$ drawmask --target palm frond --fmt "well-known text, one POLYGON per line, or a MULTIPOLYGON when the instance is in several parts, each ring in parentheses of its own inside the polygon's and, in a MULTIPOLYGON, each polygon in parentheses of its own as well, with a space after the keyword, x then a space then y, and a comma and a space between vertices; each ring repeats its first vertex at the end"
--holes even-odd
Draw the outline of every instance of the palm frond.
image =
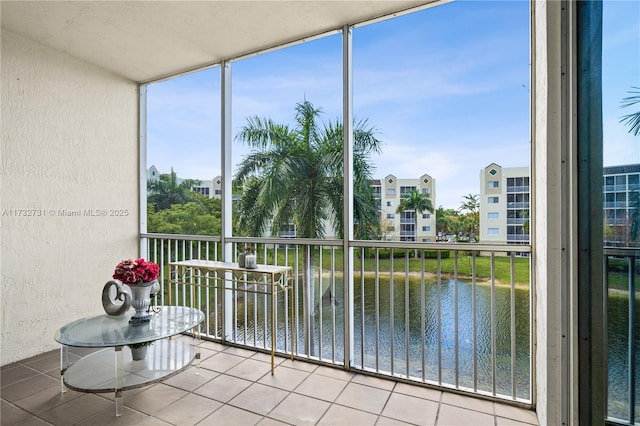
MULTIPOLYGON (((625 115, 621 118, 619 122, 627 125, 630 127, 629 132, 636 136, 640 135, 640 109, 638 111, 625 115)), ((626 97, 622 99, 621 104, 621 108, 627 108, 640 103, 640 87, 631 86, 633 90, 628 91, 631 95, 626 97)))

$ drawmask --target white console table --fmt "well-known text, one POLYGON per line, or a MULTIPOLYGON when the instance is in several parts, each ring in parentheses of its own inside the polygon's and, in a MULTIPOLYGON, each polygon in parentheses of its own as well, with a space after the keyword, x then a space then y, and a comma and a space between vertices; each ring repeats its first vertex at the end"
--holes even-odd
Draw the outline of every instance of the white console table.
MULTIPOLYGON (((293 279, 291 267, 258 264, 256 268, 249 269, 239 266, 238 263, 194 259, 185 261, 171 262, 172 274, 170 289, 174 284, 216 288, 220 285, 226 290, 236 292, 251 293, 270 296, 272 300, 271 307, 271 374, 274 375, 274 364, 276 340, 276 313, 275 309, 277 293, 293 291, 292 279, 293 279)), ((292 346, 291 357, 293 361, 296 345, 295 328, 293 322, 294 299, 292 294, 289 298, 290 305, 291 331, 292 346)), ((222 309, 226 309, 223 302, 222 309)), ((171 292, 169 296, 171 304, 171 292)))

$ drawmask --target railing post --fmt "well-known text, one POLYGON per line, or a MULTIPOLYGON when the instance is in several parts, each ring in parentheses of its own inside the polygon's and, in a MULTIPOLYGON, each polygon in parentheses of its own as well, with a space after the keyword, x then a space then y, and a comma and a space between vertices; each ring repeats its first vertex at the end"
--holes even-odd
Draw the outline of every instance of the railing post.
MULTIPOLYGON (((223 60, 220 73, 221 83, 221 163, 222 185, 222 238, 221 245, 223 261, 232 261, 232 243, 226 240, 232 236, 232 155, 231 90, 231 63, 223 60)), ((223 279, 222 310, 223 317, 222 332, 223 341, 229 336, 232 329, 232 304, 231 277, 228 271, 223 279)))
MULTIPOLYGON (((146 176, 147 150, 147 84, 141 84, 139 87, 139 174, 139 231, 141 235, 147 233, 147 180, 146 176)), ((139 243, 139 253, 140 257, 148 257, 148 238, 140 238, 139 243)))
POLYGON ((635 378, 636 374, 635 365, 636 356, 635 351, 635 327, 636 322, 635 297, 636 293, 635 288, 635 257, 629 257, 629 265, 628 284, 629 290, 628 313, 629 317, 628 321, 629 327, 628 350, 629 391, 628 395, 629 409, 629 424, 635 424, 635 393, 636 385, 635 378))
POLYGON ((342 32, 343 42, 343 163, 343 251, 344 285, 344 367, 349 370, 353 357, 353 343, 354 323, 353 314, 354 310, 353 291, 353 250, 350 245, 354 235, 353 230, 353 150, 353 110, 352 77, 352 27, 345 25, 342 32))

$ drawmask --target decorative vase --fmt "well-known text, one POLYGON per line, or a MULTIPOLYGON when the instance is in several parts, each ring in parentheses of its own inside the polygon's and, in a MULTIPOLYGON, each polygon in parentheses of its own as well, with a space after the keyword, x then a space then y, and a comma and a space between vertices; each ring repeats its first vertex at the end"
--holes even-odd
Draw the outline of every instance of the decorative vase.
POLYGON ((130 323, 137 323, 150 321, 151 316, 148 311, 151 301, 151 291, 157 285, 157 280, 146 282, 129 286, 132 294, 131 301, 131 307, 135 309, 135 314, 130 318, 130 323))
POLYGON ((131 305, 132 292, 129 286, 123 284, 117 280, 109 280, 103 288, 102 299, 103 308, 108 315, 115 316, 123 315, 130 309, 131 305))
POLYGON ((243 266, 247 269, 256 269, 257 267, 257 258, 255 254, 247 254, 245 257, 245 266, 243 266))
POLYGON ((144 360, 146 356, 148 347, 146 344, 145 346, 137 347, 130 347, 130 349, 132 354, 132 358, 135 362, 136 361, 144 360))
POLYGON ((238 263, 239 267, 243 268, 245 267, 245 263, 246 253, 242 253, 238 255, 238 263))

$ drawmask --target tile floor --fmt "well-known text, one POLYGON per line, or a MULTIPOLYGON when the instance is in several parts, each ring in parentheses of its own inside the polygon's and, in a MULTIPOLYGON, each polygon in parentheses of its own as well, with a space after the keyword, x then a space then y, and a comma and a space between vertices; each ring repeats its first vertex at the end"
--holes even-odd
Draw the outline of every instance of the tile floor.
MULTIPOLYGON (((2 367, 0 420, 2 425, 243 425, 467 425, 479 426, 484 425, 537 425, 536 417, 533 412, 507 405, 343 371, 338 369, 276 357, 276 375, 270 375, 270 355, 199 340, 202 357, 199 376, 194 366, 160 383, 124 392, 123 416, 116 418, 113 393, 94 394, 71 391, 61 394, 59 375, 59 351, 54 351, 2 367)), ((87 351, 76 348, 71 356, 77 358, 87 351)))

